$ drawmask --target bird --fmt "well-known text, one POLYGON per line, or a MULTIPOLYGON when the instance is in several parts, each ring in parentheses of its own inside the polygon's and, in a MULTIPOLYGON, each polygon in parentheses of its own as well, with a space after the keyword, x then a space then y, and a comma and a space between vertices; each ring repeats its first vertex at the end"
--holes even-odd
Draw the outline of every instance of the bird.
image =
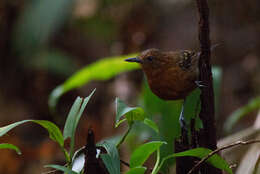
POLYGON ((130 62, 135 62, 140 64, 142 69, 146 76, 150 88, 152 92, 160 98, 164 100, 176 100, 185 99, 195 88, 199 86, 198 76, 199 72, 198 68, 199 54, 201 53, 197 52, 188 50, 168 51, 161 51, 155 48, 151 48, 141 52, 139 56, 132 58, 125 59, 125 61, 130 62))
POLYGON ((151 90, 155 95, 164 100, 183 100, 183 103, 179 119, 181 130, 187 132, 187 129, 185 121, 184 114, 185 99, 195 88, 200 87, 204 87, 198 79, 199 74, 199 70, 198 66, 199 58, 201 53, 199 52, 189 50, 167 51, 161 51, 155 48, 151 48, 141 52, 139 56, 132 58, 128 58, 124 61, 130 62, 134 62, 139 63, 147 78, 148 83, 151 90))

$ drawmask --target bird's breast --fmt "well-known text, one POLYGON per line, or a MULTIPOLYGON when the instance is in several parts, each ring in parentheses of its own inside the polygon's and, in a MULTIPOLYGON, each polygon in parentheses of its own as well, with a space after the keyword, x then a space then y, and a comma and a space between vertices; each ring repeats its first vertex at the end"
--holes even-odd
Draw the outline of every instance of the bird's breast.
POLYGON ((195 72, 181 70, 179 67, 175 66, 176 67, 172 67, 163 70, 161 69, 157 71, 153 71, 146 73, 145 73, 147 77, 148 81, 148 83, 153 93, 157 95, 159 97, 165 100, 176 100, 185 98, 196 86, 195 81, 197 77, 197 73, 196 75, 195 72))

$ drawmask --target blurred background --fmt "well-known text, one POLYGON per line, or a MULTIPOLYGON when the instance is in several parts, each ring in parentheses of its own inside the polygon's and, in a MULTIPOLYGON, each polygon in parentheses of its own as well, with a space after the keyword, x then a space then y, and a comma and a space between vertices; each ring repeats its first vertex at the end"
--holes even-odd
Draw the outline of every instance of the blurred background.
MULTIPOLYGON (((94 129, 97 141, 114 135, 121 132, 124 128, 117 130, 113 128, 115 114, 114 97, 119 97, 131 106, 135 106, 146 102, 143 97, 147 94, 143 84, 144 78, 142 72, 138 70, 121 74, 107 81, 94 81, 78 89, 70 91, 61 97, 57 106, 57 113, 52 115, 48 107, 48 98, 53 89, 62 83, 75 72, 91 63, 106 57, 139 52, 148 48, 158 48, 164 50, 191 49, 199 50, 198 31, 198 15, 195 1, 187 0, 166 0, 162 1, 150 0, 46 0, 22 0, 18 1, 0 0, 0 127, 25 119, 45 119, 55 122, 61 129, 64 124, 67 114, 76 96, 87 96, 95 87, 97 91, 90 101, 80 123, 77 134, 77 148, 85 145, 87 131, 90 126, 94 129)), ((211 43, 222 43, 212 52, 212 64, 219 67, 222 72, 220 91, 218 95, 219 104, 216 110, 217 130, 219 140, 227 135, 223 130, 223 125, 227 118, 232 112, 248 103, 250 99, 256 98, 260 92, 260 15, 259 11, 260 0, 236 1, 215 0, 209 2, 210 11, 211 43)), ((52 163, 62 163, 64 159, 58 146, 48 138, 48 133, 38 125, 28 124, 17 127, 5 136, 0 138, 0 142, 7 142, 18 146, 22 152, 20 156, 9 150, 1 150, 0 161, 0 173, 11 174, 33 174, 48 171, 42 166, 52 163)), ((248 127, 253 124, 257 112, 252 112, 248 116, 238 123, 231 131, 235 132, 248 127)), ((155 103, 158 99, 150 102, 155 103)))

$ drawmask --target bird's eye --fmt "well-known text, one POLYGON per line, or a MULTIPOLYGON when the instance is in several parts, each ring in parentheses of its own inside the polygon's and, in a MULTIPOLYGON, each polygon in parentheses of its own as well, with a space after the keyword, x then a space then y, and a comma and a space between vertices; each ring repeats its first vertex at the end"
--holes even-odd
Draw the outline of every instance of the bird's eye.
POLYGON ((151 61, 155 58, 152 56, 148 56, 147 59, 149 61, 151 61))

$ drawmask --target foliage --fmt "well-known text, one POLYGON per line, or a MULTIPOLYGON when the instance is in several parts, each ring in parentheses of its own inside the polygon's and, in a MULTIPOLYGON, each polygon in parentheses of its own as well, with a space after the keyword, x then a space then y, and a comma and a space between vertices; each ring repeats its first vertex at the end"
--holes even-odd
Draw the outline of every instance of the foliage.
MULTIPOLYGON (((63 132, 63 136, 59 128, 53 123, 49 121, 45 120, 25 120, 17 122, 14 123, 0 128, 0 136, 2 136, 12 129, 22 124, 27 122, 31 122, 36 123, 40 125, 48 131, 50 138, 54 141, 58 143, 65 156, 65 157, 68 167, 61 166, 57 165, 49 165, 46 167, 51 167, 59 170, 64 171, 70 174, 75 174, 75 172, 71 171, 72 167, 72 161, 74 154, 75 133, 78 123, 83 112, 89 100, 95 91, 94 89, 91 94, 83 100, 82 98, 78 97, 75 101, 71 108, 67 118, 63 132), (69 153, 65 148, 64 145, 64 141, 68 138, 70 138, 70 149, 69 153)), ((17 153, 20 153, 19 149, 15 146, 10 144, 0 144, 0 148, 4 148, 13 149, 17 151, 17 153)))
MULTIPOLYGON (((28 122, 33 122, 38 124, 45 128, 49 133, 50 138, 58 143, 64 153, 67 163, 65 166, 57 165, 47 165, 44 167, 49 167, 70 174, 82 173, 85 160, 84 147, 78 150, 74 154, 75 133, 79 120, 89 100, 95 91, 94 89, 91 94, 83 100, 82 98, 78 97, 72 106, 68 115, 63 132, 63 136, 59 128, 54 123, 44 120, 25 120, 8 125, 4 127, 0 128, 0 136, 2 136, 12 129, 21 124, 28 122), (68 138, 70 138, 70 148, 69 153, 64 147, 64 141, 68 138)), ((123 101, 116 97, 116 117, 115 128, 126 122, 128 125, 128 129, 118 142, 112 141, 104 141, 96 145, 104 147, 107 153, 103 154, 99 154, 110 174, 120 174, 120 159, 118 149, 122 143, 124 143, 133 125, 140 122, 149 127, 157 133, 160 131, 157 124, 147 117, 144 110, 140 107, 128 107, 123 101)), ((136 148, 131 155, 129 169, 126 174, 136 173, 138 174, 142 174, 146 171, 146 167, 142 164, 156 151, 156 161, 152 170, 152 174, 156 174, 159 172, 166 160, 176 157, 185 156, 194 156, 200 158, 207 156, 211 152, 209 149, 199 148, 169 155, 166 157, 162 157, 160 150, 166 142, 164 141, 149 141, 151 142, 144 143, 136 148)), ((219 155, 214 155, 206 161, 218 168, 222 169, 232 174, 232 172, 227 163, 219 155)), ((0 148, 6 148, 13 149, 20 153, 19 149, 16 146, 8 144, 0 144, 0 148)))
POLYGON ((230 115, 225 123, 224 128, 226 131, 230 131, 236 122, 237 122, 245 116, 249 114, 251 112, 260 108, 260 97, 256 97, 256 98, 250 100, 247 105, 244 106, 240 108, 235 111, 230 115))
MULTIPOLYGON (((212 150, 204 148, 196 148, 194 149, 193 149, 177 153, 172 154, 168 156, 163 159, 161 165, 165 162, 164 161, 174 157, 179 157, 188 156, 197 157, 201 159, 208 156, 209 153, 213 151, 212 150)), ((222 158, 219 155, 215 154, 207 160, 205 161, 208 163, 217 168, 224 170, 229 173, 231 174, 233 173, 227 162, 222 158)))
POLYGON ((99 145, 103 147, 106 149, 107 154, 101 154, 101 157, 105 165, 109 172, 110 173, 116 174, 120 174, 120 160, 117 148, 116 149, 116 145, 108 142, 103 142, 103 143, 99 145))
POLYGON ((93 80, 107 80, 114 77, 115 76, 122 72, 133 70, 138 68, 139 66, 136 64, 131 64, 124 62, 124 59, 134 56, 137 54, 133 54, 129 55, 112 57, 102 59, 85 67, 74 74, 69 78, 62 84, 55 88, 50 95, 49 100, 49 106, 52 111, 54 110, 58 100, 63 94, 73 89, 78 88, 89 82, 93 80))
POLYGON ((10 144, 6 143, 2 143, 1 145, 0 143, 0 149, 10 149, 15 150, 17 154, 21 155, 21 151, 20 150, 17 146, 10 144))

